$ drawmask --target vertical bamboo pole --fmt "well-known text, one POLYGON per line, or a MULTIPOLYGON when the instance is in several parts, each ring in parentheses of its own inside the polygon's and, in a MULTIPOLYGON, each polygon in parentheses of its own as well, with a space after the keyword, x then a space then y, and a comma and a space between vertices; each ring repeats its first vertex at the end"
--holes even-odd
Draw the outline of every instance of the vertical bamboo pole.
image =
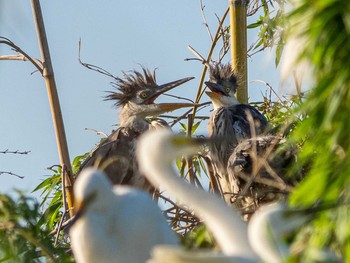
POLYGON ((248 103, 247 72, 247 20, 246 16, 247 0, 229 0, 230 14, 230 24, 231 58, 231 62, 233 69, 236 73, 239 79, 239 87, 236 95, 238 100, 242 103, 248 103))
MULTIPOLYGON (((53 120, 54 127, 56 135, 56 139, 60 161, 62 167, 62 171, 66 170, 67 172, 65 176, 62 172, 63 177, 64 176, 67 198, 68 208, 72 208, 74 201, 72 185, 73 186, 72 172, 64 126, 57 90, 50 55, 48 43, 46 35, 42 13, 39 0, 31 0, 35 24, 38 36, 39 43, 43 66, 43 76, 45 80, 47 89, 50 106, 53 120)), ((71 217, 74 213, 72 209, 69 209, 71 217)))

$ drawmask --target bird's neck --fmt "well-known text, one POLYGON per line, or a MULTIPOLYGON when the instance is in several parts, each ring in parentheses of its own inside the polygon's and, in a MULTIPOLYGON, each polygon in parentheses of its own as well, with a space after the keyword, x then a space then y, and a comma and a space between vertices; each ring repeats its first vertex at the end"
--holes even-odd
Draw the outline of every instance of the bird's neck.
POLYGON ((211 195, 186 183, 181 179, 178 176, 172 168, 170 171, 171 163, 163 162, 159 162, 162 158, 158 156, 155 160, 151 160, 148 156, 148 162, 155 168, 150 168, 147 174, 152 176, 149 178, 152 182, 162 186, 168 191, 171 196, 175 196, 180 203, 191 207, 195 213, 201 218, 212 232, 226 255, 238 255, 250 258, 254 258, 255 254, 252 250, 248 242, 247 231, 247 227, 240 217, 239 212, 236 213, 230 210, 224 202, 215 195, 211 195))
POLYGON ((122 109, 120 115, 120 127, 127 127, 141 133, 147 130, 149 126, 149 122, 146 120, 143 107, 136 104, 131 103, 127 103, 122 109))
POLYGON ((232 96, 225 96, 218 100, 212 100, 212 105, 213 103, 214 110, 216 110, 222 107, 228 107, 240 104, 236 97, 232 96))

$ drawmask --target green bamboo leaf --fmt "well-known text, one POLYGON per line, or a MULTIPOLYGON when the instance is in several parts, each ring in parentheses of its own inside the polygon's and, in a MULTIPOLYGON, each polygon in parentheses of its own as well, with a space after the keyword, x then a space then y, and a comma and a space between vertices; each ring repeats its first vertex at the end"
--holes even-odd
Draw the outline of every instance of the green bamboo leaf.
POLYGON ((247 27, 249 29, 257 28, 258 27, 262 25, 262 20, 258 21, 254 23, 249 24, 247 27))
POLYGON ((275 66, 277 67, 279 65, 281 57, 283 52, 284 46, 283 40, 281 38, 276 48, 275 66))

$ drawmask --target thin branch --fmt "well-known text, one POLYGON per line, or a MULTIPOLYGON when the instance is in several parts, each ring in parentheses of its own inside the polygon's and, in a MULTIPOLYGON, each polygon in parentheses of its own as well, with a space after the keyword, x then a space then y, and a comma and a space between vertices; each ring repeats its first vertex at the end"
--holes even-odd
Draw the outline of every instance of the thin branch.
MULTIPOLYGON (((180 118, 178 116, 164 115, 159 115, 160 118, 167 118, 172 119, 176 119, 180 118)), ((193 118, 195 119, 202 120, 206 120, 210 118, 207 116, 197 116, 193 118)), ((186 115, 185 117, 184 115, 182 119, 187 119, 186 115)))
MULTIPOLYGON (((189 45, 187 46, 190 51, 196 56, 198 60, 202 62, 202 64, 203 64, 208 67, 209 67, 209 62, 195 50, 192 46, 189 45)), ((186 59, 186 61, 192 60, 196 60, 194 59, 186 59)))
POLYGON ((116 77, 112 74, 106 70, 98 66, 91 64, 83 62, 82 63, 81 56, 81 40, 80 38, 78 45, 78 59, 80 64, 85 67, 89 69, 90 70, 92 70, 107 76, 115 79, 116 77))
MULTIPOLYGON (((172 127, 181 120, 183 119, 187 119, 187 115, 192 111, 193 113, 193 111, 194 110, 190 109, 183 114, 176 118, 170 126, 172 127)), ((210 102, 205 102, 207 103, 195 104, 195 107, 197 107, 197 109, 201 106, 206 105, 204 106, 209 105, 212 103, 210 102)), ((195 117, 196 119, 196 116, 192 116, 192 123, 195 117)))
POLYGON ((213 42, 213 38, 208 24, 206 19, 204 11, 205 7, 203 4, 202 0, 200 0, 201 16, 202 14, 203 23, 205 26, 209 35, 211 42, 213 42))
POLYGON ((190 99, 183 97, 178 96, 169 94, 162 94, 165 96, 171 97, 181 100, 189 101, 190 103, 194 103, 194 101, 190 99))
POLYGON ((283 102, 281 98, 279 96, 275 91, 272 86, 268 83, 262 80, 253 80, 250 82, 259 82, 265 84, 270 90, 271 91, 273 92, 280 102, 283 102))
POLYGON ((89 128, 85 128, 85 130, 89 131, 93 131, 94 132, 98 135, 104 135, 107 139, 108 135, 107 134, 101 131, 99 131, 95 129, 89 128))
POLYGON ((30 153, 32 151, 21 151, 17 150, 15 151, 11 151, 8 149, 7 149, 3 151, 0 151, 0 153, 5 154, 20 154, 22 155, 30 153))
MULTIPOLYGON (((21 54, 25 59, 21 58, 20 60, 18 56, 13 56, 12 60, 19 60, 30 61, 37 69, 42 75, 43 73, 43 66, 41 61, 30 56, 19 47, 10 40, 7 38, 0 36, 0 44, 4 44, 9 46, 15 51, 21 54)), ((12 56, 10 55, 8 56, 2 56, 1 55, 0 60, 10 60, 8 59, 12 56)))
POLYGON ((65 184, 66 180, 65 178, 67 175, 67 169, 66 165, 63 165, 62 173, 61 177, 62 185, 62 195, 63 211, 62 216, 59 223, 57 227, 57 233, 55 238, 54 245, 56 248, 58 241, 60 232, 62 229, 63 223, 67 213, 68 212, 66 198, 66 189, 65 184))
POLYGON ((25 177, 23 176, 21 176, 17 174, 15 174, 11 172, 4 171, 0 171, 0 175, 5 174, 11 175, 19 178, 22 179, 25 177))

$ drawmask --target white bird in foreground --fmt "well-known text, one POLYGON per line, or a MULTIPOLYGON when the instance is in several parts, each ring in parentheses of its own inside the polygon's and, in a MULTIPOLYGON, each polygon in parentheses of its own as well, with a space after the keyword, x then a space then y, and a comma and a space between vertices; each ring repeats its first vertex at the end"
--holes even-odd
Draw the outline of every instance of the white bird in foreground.
POLYGON ((238 211, 227 206, 223 200, 215 196, 184 182, 175 172, 172 166, 174 159, 182 154, 187 155, 196 153, 200 145, 212 139, 192 138, 175 136, 167 130, 160 130, 155 132, 146 132, 139 140, 136 153, 139 163, 140 169, 152 184, 159 185, 171 195, 177 199, 180 206, 193 209, 195 215, 201 219, 212 233, 222 249, 222 253, 212 252, 206 250, 193 252, 170 246, 158 246, 153 249, 152 258, 148 263, 188 263, 192 262, 221 263, 241 263, 254 262, 279 263, 286 259, 289 254, 289 246, 283 243, 283 236, 288 232, 294 230, 305 222, 307 218, 299 214, 289 215, 288 210, 285 205, 278 203, 262 206, 252 218, 248 225, 242 220, 238 211))
MULTIPOLYGON (((141 136, 137 146, 136 155, 138 159, 140 169, 150 182, 154 185, 159 185, 164 189, 172 196, 176 197, 181 206, 188 206, 192 208, 196 216, 203 220, 207 227, 213 234, 220 246, 225 256, 231 257, 232 262, 258 262, 258 257, 249 244, 247 230, 247 225, 241 218, 239 213, 228 208, 224 201, 216 196, 194 187, 186 183, 178 177, 172 167, 173 162, 176 156, 193 154, 198 150, 199 146, 204 142, 202 138, 191 138, 175 136, 169 131, 164 129, 159 131, 147 132, 141 136)), ((221 255, 210 255, 221 258, 227 261, 227 259, 221 255)), ((210 263, 209 255, 203 259, 210 263)))
POLYGON ((76 199, 76 204, 75 208, 77 212, 76 217, 70 231, 72 247, 75 258, 78 263, 145 263, 150 257, 150 252, 155 245, 165 244, 176 246, 178 242, 176 237, 168 225, 159 208, 148 194, 130 187, 117 185, 113 188, 104 173, 93 168, 88 168, 82 171, 83 175, 78 178, 74 186, 74 192, 76 199))

